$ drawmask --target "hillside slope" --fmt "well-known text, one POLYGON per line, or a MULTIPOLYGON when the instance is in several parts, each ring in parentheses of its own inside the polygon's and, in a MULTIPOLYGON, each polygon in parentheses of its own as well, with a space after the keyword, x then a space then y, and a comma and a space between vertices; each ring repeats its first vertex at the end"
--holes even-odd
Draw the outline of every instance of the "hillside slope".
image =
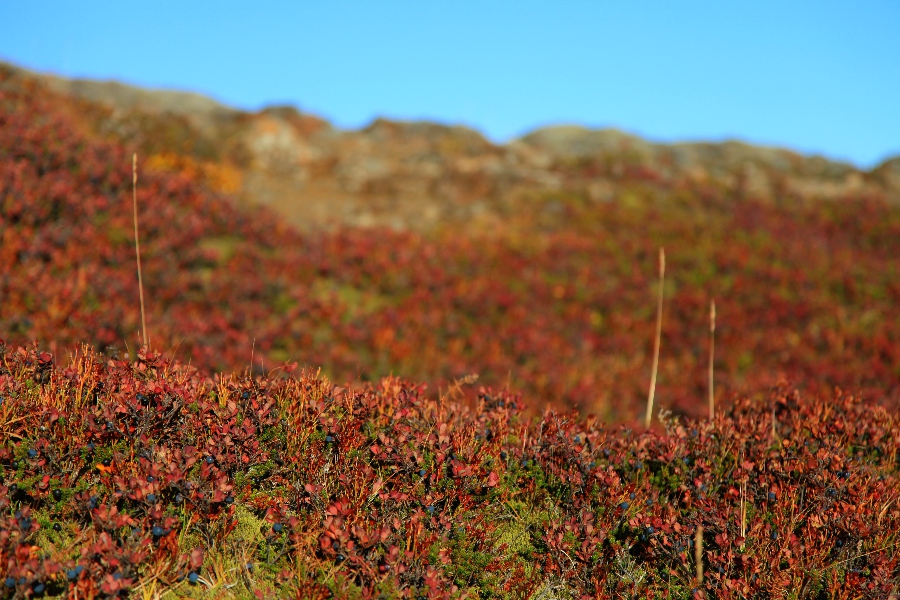
MULTIPOLYGON (((138 195, 149 328, 152 345, 206 370, 270 369, 291 361, 318 367, 335 380, 355 384, 394 374, 429 383, 432 393, 474 373, 486 384, 520 390, 528 407, 575 406, 615 419, 637 418, 647 392, 654 325, 657 247, 666 247, 669 261, 658 396, 660 406, 693 415, 705 410, 709 301, 716 298, 719 313, 715 370, 719 401, 737 392, 758 394, 784 380, 812 394, 831 395, 834 386, 860 393, 869 401, 896 404, 900 396, 900 285, 895 258, 900 254, 900 210, 880 193, 852 195, 836 202, 740 198, 712 183, 671 187, 666 193, 638 171, 621 180, 615 201, 599 203, 572 192, 536 195, 488 231, 455 227, 424 234, 371 228, 297 233, 269 211, 240 208, 198 171, 145 168, 142 160, 138 195)), ((69 100, 7 70, 0 72, 0 254, 0 335, 16 345, 36 338, 58 355, 84 341, 101 350, 135 353, 140 344, 137 282, 133 265, 130 153, 118 142, 98 138, 69 100)))

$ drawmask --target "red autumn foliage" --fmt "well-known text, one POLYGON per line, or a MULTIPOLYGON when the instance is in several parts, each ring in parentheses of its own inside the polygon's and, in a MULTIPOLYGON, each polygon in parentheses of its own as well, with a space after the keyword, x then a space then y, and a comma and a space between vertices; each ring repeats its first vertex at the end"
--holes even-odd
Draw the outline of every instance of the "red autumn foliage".
POLYGON ((789 390, 775 390, 765 401, 741 400, 713 421, 667 420, 664 432, 605 428, 598 420, 550 411, 535 420, 525 415, 520 398, 483 388, 452 399, 429 399, 420 388, 391 378, 361 390, 342 390, 309 372, 275 379, 210 377, 145 351, 137 362, 107 361, 89 351, 39 377, 40 352, 3 346, 0 356, 0 576, 0 597, 32 596, 43 590, 72 597, 122 596, 151 574, 164 586, 185 586, 187 575, 215 571, 202 549, 239 549, 248 567, 230 580, 256 590, 266 580, 301 590, 315 584, 345 595, 355 588, 364 598, 389 588, 404 597, 447 597, 474 588, 485 593, 527 595, 546 585, 560 585, 575 597, 699 591, 715 598, 765 597, 803 588, 808 595, 883 597, 899 583, 897 462, 900 436, 896 416, 841 393, 823 403, 789 390), (695 580, 692 543, 698 525, 704 529, 704 583, 695 580), (242 529, 239 509, 263 524, 259 535, 242 529))
MULTIPOLYGON (((720 401, 734 393, 755 394, 785 380, 813 395, 830 396, 835 386, 861 393, 868 401, 897 405, 900 386, 900 284, 892 261, 900 252, 900 209, 876 197, 849 197, 843 202, 811 203, 793 198, 737 199, 714 187, 649 188, 635 179, 632 193, 665 199, 634 207, 624 202, 596 206, 564 201, 565 227, 547 228, 524 212, 490 235, 451 231, 432 235, 364 229, 298 234, 263 209, 246 212, 184 174, 141 172, 138 186, 145 289, 152 343, 203 369, 230 372, 252 364, 258 370, 299 363, 319 367, 335 381, 373 381, 391 373, 427 382, 433 391, 474 372, 485 385, 520 389, 529 408, 574 407, 625 422, 639 416, 646 393, 653 336, 657 246, 665 246, 669 261, 657 401, 679 413, 700 414, 706 385, 707 313, 710 298, 718 304, 716 380, 720 401)), ((0 331, 13 344, 39 340, 57 354, 87 341, 98 350, 140 346, 130 190, 130 154, 120 145, 94 139, 79 128, 50 90, 7 86, 0 90, 0 294, 3 304, 0 331)))

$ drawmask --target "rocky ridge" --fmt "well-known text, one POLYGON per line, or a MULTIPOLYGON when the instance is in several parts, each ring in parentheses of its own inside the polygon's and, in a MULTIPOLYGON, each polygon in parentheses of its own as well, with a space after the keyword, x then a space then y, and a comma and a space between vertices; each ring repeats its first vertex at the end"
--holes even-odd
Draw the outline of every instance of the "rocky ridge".
POLYGON ((900 202, 900 156, 867 171, 818 156, 805 156, 787 149, 758 147, 740 142, 656 144, 614 129, 596 130, 570 125, 541 128, 506 145, 494 144, 473 129, 425 122, 404 122, 379 119, 359 130, 339 130, 323 119, 288 107, 272 107, 253 113, 236 110, 199 94, 164 90, 147 90, 123 84, 35 74, 11 65, 1 65, 17 74, 11 81, 61 95, 73 104, 85 125, 99 134, 120 139, 144 156, 146 168, 187 171, 206 178, 211 185, 244 203, 269 205, 302 230, 340 225, 427 229, 463 223, 486 228, 528 212, 533 199, 549 199, 540 210, 551 210, 559 199, 602 203, 623 198, 639 186, 642 197, 665 198, 684 190, 713 190, 718 197, 769 199, 773 201, 840 200, 847 197, 876 196, 900 202))

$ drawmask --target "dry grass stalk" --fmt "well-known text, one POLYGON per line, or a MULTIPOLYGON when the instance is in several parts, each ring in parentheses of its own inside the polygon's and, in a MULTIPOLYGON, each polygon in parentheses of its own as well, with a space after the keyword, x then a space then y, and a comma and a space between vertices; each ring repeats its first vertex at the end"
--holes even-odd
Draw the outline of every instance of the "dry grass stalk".
POLYGON ((710 307, 710 351, 708 373, 708 382, 709 396, 708 400, 709 406, 709 416, 710 420, 714 419, 715 413, 714 390, 714 351, 715 347, 714 343, 715 325, 716 316, 715 305, 715 301, 712 299, 710 307))
POLYGON ((139 291, 141 315, 143 345, 150 347, 147 332, 145 314, 145 310, 140 253, 140 249, 138 229, 138 218, 136 194, 137 174, 137 156, 135 152, 133 156, 133 198, 134 220, 134 229, 137 269, 139 285, 139 291))
POLYGON ((746 537, 746 482, 742 482, 741 487, 741 537, 744 538, 746 537))
POLYGON ((703 561, 703 530, 702 525, 698 525, 696 530, 695 539, 695 557, 696 575, 698 583, 702 583, 704 578, 703 561))
POLYGON ((661 338, 662 316, 664 292, 665 256, 664 249, 660 247, 659 254, 659 287, 654 355, 652 366, 650 387, 648 397, 645 419, 645 427, 649 428, 652 419, 652 415, 658 368, 658 363, 661 338))

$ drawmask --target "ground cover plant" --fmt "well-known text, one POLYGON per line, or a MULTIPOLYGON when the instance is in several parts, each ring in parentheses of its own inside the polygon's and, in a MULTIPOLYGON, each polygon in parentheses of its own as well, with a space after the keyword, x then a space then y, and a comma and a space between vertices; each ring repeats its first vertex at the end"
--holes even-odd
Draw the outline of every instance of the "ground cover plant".
POLYGON ((576 194, 539 195, 495 231, 408 232, 360 229, 297 233, 263 210, 251 214, 211 191, 204 178, 189 170, 142 169, 137 193, 150 346, 142 347, 131 211, 131 153, 121 143, 93 138, 53 94, 35 84, 11 84, 0 69, 0 558, 0 597, 386 597, 574 598, 587 597, 886 597, 898 588, 897 416, 900 393, 900 208, 875 195, 822 204, 785 196, 739 199, 710 184, 666 186, 648 169, 622 171, 623 197, 599 206, 576 194), (655 427, 630 429, 644 409, 655 322, 656 254, 664 245, 669 259, 655 427), (714 297, 719 308, 714 371, 720 411, 706 420, 708 305, 714 297))
POLYGON ((337 387, 312 372, 281 373, 273 377, 210 376, 143 349, 135 362, 108 360, 87 348, 61 364, 45 350, 1 345, 0 354, 0 598, 132 596, 307 597, 489 598, 552 597, 885 598, 900 585, 898 474, 900 427, 896 415, 841 393, 822 402, 782 388, 761 401, 740 400, 713 420, 663 419, 665 427, 649 431, 605 427, 599 420, 549 411, 534 419, 523 414, 520 397, 461 383, 443 399, 429 398, 419 387, 390 377, 358 391, 337 387), (702 550, 693 546, 702 526, 702 550), (699 579, 695 555, 706 573, 699 579))

